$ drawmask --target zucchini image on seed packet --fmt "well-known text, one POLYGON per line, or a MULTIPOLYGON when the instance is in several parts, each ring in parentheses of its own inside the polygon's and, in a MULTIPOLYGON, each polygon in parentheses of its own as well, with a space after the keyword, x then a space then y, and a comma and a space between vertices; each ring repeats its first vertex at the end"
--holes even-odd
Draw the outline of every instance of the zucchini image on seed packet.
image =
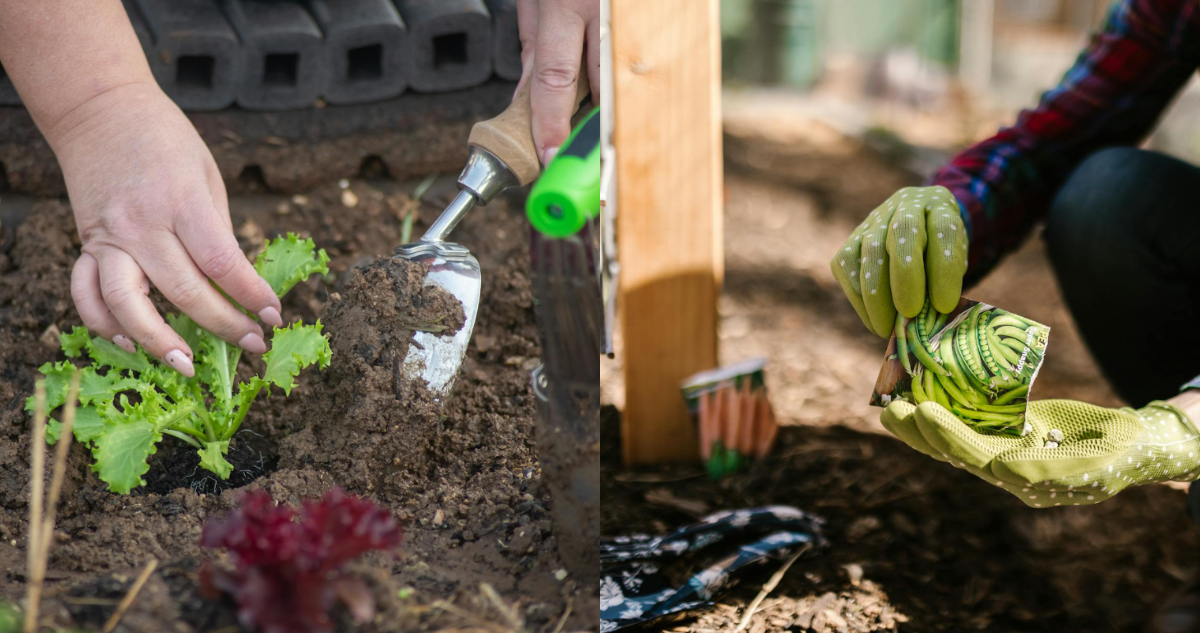
POLYGON ((1020 437, 1028 432, 1025 415, 1030 390, 1043 361, 1050 328, 1044 325, 996 307, 963 298, 950 314, 939 314, 927 301, 920 313, 910 320, 899 314, 871 400, 873 406, 885 406, 898 399, 917 404, 928 401, 938 402, 979 433, 1020 437))

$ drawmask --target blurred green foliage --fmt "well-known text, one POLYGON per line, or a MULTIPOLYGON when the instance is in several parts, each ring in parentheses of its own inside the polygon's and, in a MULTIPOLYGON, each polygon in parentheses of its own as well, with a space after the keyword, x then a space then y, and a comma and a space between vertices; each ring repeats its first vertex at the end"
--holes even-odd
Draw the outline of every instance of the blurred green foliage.
POLYGON ((871 59, 897 48, 914 49, 922 58, 952 68, 958 60, 959 14, 961 0, 721 0, 724 73, 727 81, 806 88, 816 82, 822 71, 822 61, 829 55, 850 55, 871 59))

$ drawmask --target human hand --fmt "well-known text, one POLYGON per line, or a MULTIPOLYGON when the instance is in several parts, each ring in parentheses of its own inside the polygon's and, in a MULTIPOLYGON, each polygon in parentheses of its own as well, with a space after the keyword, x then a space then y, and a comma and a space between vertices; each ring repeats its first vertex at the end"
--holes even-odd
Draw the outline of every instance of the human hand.
POLYGON ((150 282, 186 315, 217 336, 255 354, 267 351, 260 326, 223 296, 222 292, 270 325, 281 326, 280 303, 268 283, 257 274, 233 237, 224 184, 208 149, 184 114, 152 83, 133 83, 114 88, 82 104, 45 131, 62 167, 82 243, 82 253, 72 272, 72 295, 84 324, 93 332, 132 352, 134 341, 184 375, 193 376, 193 351, 157 312, 148 296, 150 282))
POLYGON ((586 63, 591 92, 594 100, 600 95, 600 13, 599 0, 517 0, 518 18, 522 51, 523 73, 518 89, 531 80, 530 93, 534 147, 543 165, 549 164, 571 131, 570 121, 577 109, 577 83, 582 63, 586 63))
POLYGON ((1105 408, 1070 400, 1044 400, 1030 402, 1025 416, 1031 430, 1021 438, 979 434, 946 408, 932 401, 915 406, 905 401, 894 402, 882 412, 881 421, 888 430, 916 450, 967 471, 1014 494, 1029 506, 1087 505, 1106 500, 1129 486, 1166 481, 1191 481, 1200 476, 1200 434, 1178 401, 1154 402, 1139 410, 1105 408))
POLYGON ((831 261, 832 272, 867 328, 885 339, 891 335, 898 312, 908 318, 916 317, 924 305, 927 289, 934 308, 944 314, 953 310, 960 299, 963 279, 967 266, 968 236, 960 216, 959 206, 948 189, 936 187, 908 187, 897 192, 875 210, 856 228, 831 261))

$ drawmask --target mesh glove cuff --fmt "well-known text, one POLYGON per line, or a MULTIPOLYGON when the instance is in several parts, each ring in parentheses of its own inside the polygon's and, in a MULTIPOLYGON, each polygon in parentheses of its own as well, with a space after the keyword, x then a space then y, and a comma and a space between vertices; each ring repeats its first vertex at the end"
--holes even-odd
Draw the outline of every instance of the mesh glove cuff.
POLYGON ((1012 493, 1032 507, 1084 505, 1104 500, 1130 486, 1171 480, 1190 481, 1200 478, 1200 433, 1186 414, 1168 403, 1156 401, 1139 410, 1105 408, 1068 400, 1046 400, 1031 402, 1026 416, 1032 430, 1022 438, 982 435, 964 424, 951 412, 931 401, 916 407, 902 401, 886 408, 882 418, 884 426, 916 449, 964 469, 1012 493))

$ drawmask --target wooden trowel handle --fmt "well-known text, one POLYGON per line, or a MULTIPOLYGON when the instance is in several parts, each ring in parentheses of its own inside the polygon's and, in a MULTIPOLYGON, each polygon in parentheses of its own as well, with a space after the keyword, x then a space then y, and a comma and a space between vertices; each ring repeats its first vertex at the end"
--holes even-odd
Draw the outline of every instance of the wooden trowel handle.
MULTIPOLYGON (((531 79, 527 79, 520 89, 507 109, 492 119, 473 125, 468 144, 480 147, 490 152, 510 167, 522 186, 529 184, 540 175, 542 168, 532 137, 532 118, 530 92, 531 79)), ((590 93, 586 62, 581 65, 577 82, 576 107, 590 93)))

